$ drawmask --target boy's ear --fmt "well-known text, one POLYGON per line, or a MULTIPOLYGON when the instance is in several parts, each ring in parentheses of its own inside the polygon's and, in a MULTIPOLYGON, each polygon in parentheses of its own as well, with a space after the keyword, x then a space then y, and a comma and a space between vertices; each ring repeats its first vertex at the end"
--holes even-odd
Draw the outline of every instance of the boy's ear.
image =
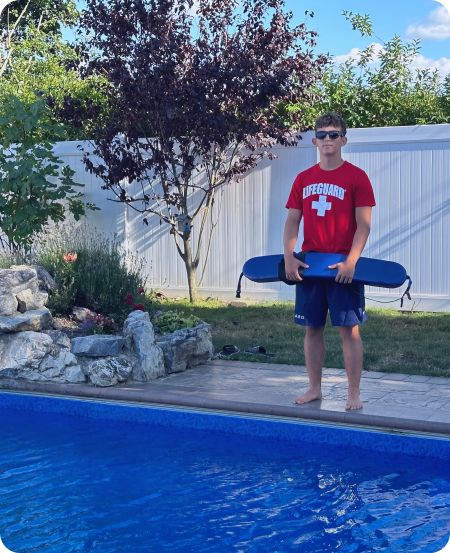
POLYGON ((347 137, 345 136, 343 137, 342 138, 342 146, 345 146, 347 143, 347 137))
POLYGON ((314 146, 317 146, 317 138, 313 137, 315 138, 312 138, 312 142, 314 146))

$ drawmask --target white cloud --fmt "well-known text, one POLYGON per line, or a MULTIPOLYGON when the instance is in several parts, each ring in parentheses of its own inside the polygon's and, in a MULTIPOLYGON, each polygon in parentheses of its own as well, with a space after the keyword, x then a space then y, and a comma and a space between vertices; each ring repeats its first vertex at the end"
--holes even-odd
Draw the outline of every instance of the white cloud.
MULTIPOLYGON (((352 48, 348 54, 339 55, 334 58, 334 64, 339 65, 345 62, 350 58, 359 61, 361 52, 358 48, 352 48)), ((380 52, 384 51, 382 44, 372 42, 371 46, 373 46, 373 54, 371 58, 370 65, 376 65, 378 60, 378 56, 380 52)))
POLYGON ((443 57, 438 60, 434 60, 430 58, 425 58, 423 55, 419 54, 412 63, 410 67, 413 69, 420 68, 427 68, 433 71, 436 69, 442 74, 446 75, 450 73, 450 58, 443 57))
POLYGON ((443 40, 450 37, 450 15, 447 9, 441 5, 432 11, 421 21, 410 26, 406 29, 405 34, 408 39, 415 39, 419 38, 423 40, 443 40))
MULTIPOLYGON (((410 65, 410 67, 413 71, 418 68, 423 69, 427 68, 431 71, 438 70, 442 75, 446 75, 450 73, 450 58, 443 57, 437 60, 433 60, 432 58, 427 58, 421 54, 418 54, 414 60, 410 65)), ((334 60, 335 65, 338 66, 346 61, 350 58, 358 60, 360 56, 360 50, 357 48, 352 48, 348 54, 340 55, 335 57, 334 60)), ((379 53, 385 51, 382 45, 378 43, 372 43, 374 52, 369 65, 373 67, 379 67, 380 62, 378 58, 379 53)))
POLYGON ((188 14, 192 16, 193 17, 197 16, 198 11, 200 7, 200 4, 198 0, 194 0, 193 5, 191 8, 188 5, 186 1, 186 6, 188 14))

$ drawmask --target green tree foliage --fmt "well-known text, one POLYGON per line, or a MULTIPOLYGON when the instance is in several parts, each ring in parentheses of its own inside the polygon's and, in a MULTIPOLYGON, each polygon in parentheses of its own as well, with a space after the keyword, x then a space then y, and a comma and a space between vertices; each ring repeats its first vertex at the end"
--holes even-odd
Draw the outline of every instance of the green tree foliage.
POLYGON ((75 2, 71 0, 15 0, 1 13, 0 22, 0 32, 7 31, 14 27, 16 28, 16 33, 22 36, 26 35, 30 22, 39 27, 39 23, 45 22, 47 32, 61 32, 63 27, 75 24, 78 14, 75 2))
POLYGON ((373 66, 374 50, 373 44, 362 51, 358 59, 349 59, 337 68, 330 62, 322 80, 317 84, 316 91, 320 98, 313 106, 299 105, 283 106, 286 114, 299 110, 312 125, 315 118, 329 110, 340 114, 350 128, 395 126, 446 123, 450 123, 450 75, 443 77, 438 72, 427 69, 411 69, 411 64, 420 53, 420 40, 415 40, 405 44, 397 34, 390 41, 385 43, 375 35, 369 15, 363 16, 344 11, 343 15, 362 36, 378 38, 383 44, 383 49, 376 54, 379 63, 373 66))
POLYGON ((61 125, 49 122, 49 109, 42 98, 38 98, 32 103, 22 101, 13 95, 4 97, 0 109, 0 133, 3 138, 0 148, 0 168, 3 176, 0 182, 0 228, 4 235, 0 239, 3 247, 13 251, 20 249, 29 250, 34 233, 44 230, 49 218, 55 222, 64 220, 66 211, 70 211, 77 221, 84 214, 86 209, 97 209, 91 204, 82 204, 81 193, 74 189, 81 186, 71 179, 75 172, 68 166, 63 166, 61 160, 54 155, 52 150, 53 144, 42 136, 64 136, 64 130, 61 125))
POLYGON ((94 111, 98 117, 105 100, 102 90, 105 81, 100 77, 81 80, 75 67, 77 58, 76 50, 64 41, 62 35, 62 27, 76 27, 79 15, 73 0, 16 0, 3 10, 0 23, 0 102, 10 94, 15 94, 21 101, 31 103, 35 102, 35 91, 42 91, 52 97, 52 110, 48 111, 49 120, 55 122, 53 110, 63 103, 65 96, 69 95, 78 100, 86 115, 78 127, 66 126, 64 136, 54 136, 53 140, 88 138, 95 119, 89 115, 94 111))

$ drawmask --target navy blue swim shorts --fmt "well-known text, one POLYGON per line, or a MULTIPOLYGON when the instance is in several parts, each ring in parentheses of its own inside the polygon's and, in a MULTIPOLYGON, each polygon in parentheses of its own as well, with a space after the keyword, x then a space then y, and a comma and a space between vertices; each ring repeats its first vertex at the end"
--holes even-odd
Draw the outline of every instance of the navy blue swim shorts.
POLYGON ((338 283, 334 280, 324 279, 318 279, 311 281, 304 280, 296 286, 295 319, 295 323, 304 326, 325 326, 328 310, 330 314, 332 326, 354 326, 360 324, 368 319, 365 309, 364 290, 363 284, 353 282, 349 284, 338 283))

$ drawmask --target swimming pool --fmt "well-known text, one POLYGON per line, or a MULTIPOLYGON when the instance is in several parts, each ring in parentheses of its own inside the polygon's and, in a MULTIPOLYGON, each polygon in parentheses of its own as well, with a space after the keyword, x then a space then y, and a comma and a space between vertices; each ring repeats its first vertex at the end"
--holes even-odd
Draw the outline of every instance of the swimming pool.
POLYGON ((42 552, 57 553, 94 551, 101 553, 170 551, 197 552, 370 552, 374 551, 436 553, 446 545, 450 536, 450 441, 363 431, 305 423, 151 407, 7 393, 0 393, 0 535, 5 545, 15 553, 42 552))

